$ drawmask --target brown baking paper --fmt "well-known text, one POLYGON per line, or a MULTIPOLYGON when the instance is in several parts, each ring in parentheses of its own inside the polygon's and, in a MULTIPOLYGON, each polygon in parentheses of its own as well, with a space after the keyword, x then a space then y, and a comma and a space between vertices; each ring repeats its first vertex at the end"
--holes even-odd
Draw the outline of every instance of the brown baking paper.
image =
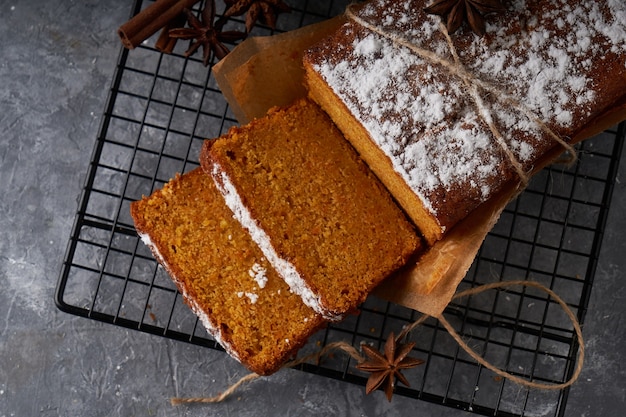
MULTIPOLYGON (((302 57, 306 49, 329 34, 345 20, 344 16, 282 34, 266 37, 250 38, 240 44, 225 58, 214 67, 214 74, 221 89, 239 122, 243 124, 262 116, 273 106, 285 106, 306 95, 302 57)), ((417 260, 389 278, 375 290, 374 294, 382 298, 432 316, 439 316, 453 297, 460 282, 465 276, 486 236, 496 223, 507 204, 522 191, 517 183, 511 185, 481 206, 452 228, 443 238, 431 247, 417 260)), ((581 131, 570 143, 576 143, 601 131, 626 118, 626 103, 621 103, 581 131)), ((547 154, 535 167, 535 173, 554 161, 562 152, 560 146, 547 154)))
POLYGON ((217 81, 235 116, 242 125, 256 118, 264 116, 271 107, 288 105, 297 99, 307 95, 304 83, 304 71, 302 67, 303 54, 306 49, 333 31, 346 20, 341 16, 282 34, 270 36, 249 38, 240 44, 215 66, 213 70, 217 81))

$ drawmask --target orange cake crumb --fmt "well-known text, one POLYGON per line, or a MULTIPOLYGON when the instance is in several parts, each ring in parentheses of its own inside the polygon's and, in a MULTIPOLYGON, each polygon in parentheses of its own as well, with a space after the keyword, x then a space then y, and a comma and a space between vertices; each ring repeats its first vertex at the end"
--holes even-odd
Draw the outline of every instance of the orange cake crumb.
POLYGON ((251 370, 259 374, 269 374, 275 371, 304 344, 307 338, 326 321, 303 303, 300 297, 290 292, 289 288, 276 273, 247 233, 233 217, 210 177, 206 175, 199 168, 189 173, 178 176, 152 195, 131 204, 131 213, 138 233, 173 279, 187 303, 199 317, 207 329, 230 354, 251 370))

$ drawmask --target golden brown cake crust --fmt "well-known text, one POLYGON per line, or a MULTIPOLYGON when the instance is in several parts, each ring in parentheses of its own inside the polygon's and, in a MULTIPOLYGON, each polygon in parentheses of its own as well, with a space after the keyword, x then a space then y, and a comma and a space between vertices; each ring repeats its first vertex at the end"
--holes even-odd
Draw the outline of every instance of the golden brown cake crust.
POLYGON ((507 11, 501 15, 490 15, 484 39, 462 30, 452 36, 453 46, 463 66, 471 75, 466 83, 455 73, 417 50, 428 50, 445 61, 453 61, 450 46, 439 28, 439 17, 427 15, 422 11, 427 2, 420 0, 372 0, 360 8, 354 8, 356 17, 336 31, 333 35, 307 51, 304 60, 310 94, 331 116, 425 234, 428 241, 436 240, 468 213, 521 177, 513 165, 519 162, 522 171, 531 172, 538 158, 551 149, 560 146, 551 133, 567 141, 617 106, 623 105, 626 95, 626 24, 618 16, 626 13, 624 2, 577 2, 564 0, 546 1, 507 2, 507 11), (482 110, 468 91, 478 83, 483 83, 478 89, 482 110), (488 119, 502 136, 503 144, 499 143, 488 123, 488 119))
POLYGON ((254 220, 267 235, 278 257, 289 262, 294 266, 303 282, 290 283, 292 291, 309 291, 317 300, 308 300, 330 317, 342 315, 357 308, 375 286, 406 262, 421 246, 415 230, 384 188, 318 106, 307 100, 301 100, 286 109, 273 109, 266 118, 255 120, 246 126, 233 128, 223 138, 206 142, 201 153, 201 165, 223 188, 225 180, 231 182, 254 220), (293 288, 303 284, 309 289, 293 288))
POLYGON ((233 217, 211 179, 199 169, 177 177, 150 196, 131 204, 131 212, 137 231, 159 261, 166 269, 184 297, 185 301, 200 318, 207 329, 230 354, 251 370, 259 374, 273 373, 302 346, 310 335, 326 322, 302 303, 300 298, 292 293, 267 262, 247 233, 233 217))

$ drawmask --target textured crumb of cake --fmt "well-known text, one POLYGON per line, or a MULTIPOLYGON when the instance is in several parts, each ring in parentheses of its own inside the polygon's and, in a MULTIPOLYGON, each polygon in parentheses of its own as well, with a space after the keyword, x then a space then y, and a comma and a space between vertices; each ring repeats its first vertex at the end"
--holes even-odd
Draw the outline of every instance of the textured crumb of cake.
POLYGON ((131 211, 137 229, 144 242, 152 249, 155 256, 166 269, 182 293, 186 302, 199 317, 207 329, 230 354, 256 373, 265 374, 274 372, 305 342, 306 338, 325 321, 302 303, 299 297, 291 293, 288 287, 275 272, 224 203, 212 180, 199 169, 178 177, 150 196, 132 204, 131 211))
POLYGON ((341 319, 341 316, 329 315, 321 308, 319 296, 315 295, 303 279, 294 265, 286 259, 282 258, 276 251, 268 235, 253 217, 247 208, 229 177, 222 170, 218 162, 213 162, 212 169, 212 175, 215 180, 216 185, 224 197, 226 204, 233 212, 234 216, 249 233, 252 239, 258 246, 270 263, 288 285, 293 292, 301 297, 304 303, 318 313, 322 315, 327 319, 335 321, 341 319))
MULTIPOLYGON (((416 231, 379 182, 322 111, 310 101, 302 100, 285 109, 276 109, 263 119, 258 119, 247 126, 234 128, 223 138, 206 142, 201 155, 201 163, 206 172, 212 174, 221 188, 225 182, 230 183, 239 200, 232 208, 234 212, 247 211, 251 220, 266 236, 260 247, 270 247, 280 259, 291 264, 301 279, 293 290, 302 293, 298 285, 305 283, 307 293, 315 296, 306 301, 317 303, 316 308, 327 316, 339 316, 356 308, 373 288, 392 272, 404 264, 420 245, 416 231)), ((269 261, 276 260, 271 254, 265 253, 269 261)), ((279 271, 282 265, 274 265, 279 271)))
MULTIPOLYGON (((452 225, 516 177, 502 147, 496 143, 484 118, 480 117, 465 84, 447 70, 407 47, 394 43, 393 37, 434 52, 444 59, 451 60, 450 46, 439 31, 439 17, 424 15, 424 0, 373 0, 358 10, 357 15, 380 29, 386 36, 371 31, 354 21, 343 26, 335 35, 308 51, 304 60, 323 80, 330 91, 319 94, 335 94, 389 160, 390 172, 376 172, 384 180, 389 175, 399 175, 443 229, 452 225)), ((620 99, 626 86, 626 7, 622 1, 592 2, 574 2, 563 0, 544 2, 518 0, 509 3, 506 14, 488 19, 486 36, 482 39, 468 32, 454 37, 454 44, 463 65, 480 80, 497 87, 497 92, 483 91, 481 99, 488 105, 488 115, 507 141, 506 146, 525 170, 531 170, 538 158, 555 145, 555 141, 517 106, 495 97, 512 98, 562 137, 569 137, 620 99)), ((320 83, 311 83, 309 88, 324 89, 320 83)))

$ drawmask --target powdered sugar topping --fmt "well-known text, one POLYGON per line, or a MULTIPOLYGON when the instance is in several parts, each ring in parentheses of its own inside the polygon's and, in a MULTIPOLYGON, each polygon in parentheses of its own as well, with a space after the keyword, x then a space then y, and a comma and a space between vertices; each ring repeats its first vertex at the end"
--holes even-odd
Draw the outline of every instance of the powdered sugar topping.
MULTIPOLYGON (((493 190, 487 184, 503 181, 497 167, 508 164, 484 119, 477 116, 476 106, 466 91, 467 86, 455 76, 411 50, 392 41, 396 36, 419 47, 426 47, 441 57, 450 60, 450 46, 438 31, 439 17, 423 15, 424 2, 416 0, 379 0, 368 3, 358 15, 378 27, 386 36, 366 30, 356 24, 344 26, 346 35, 355 37, 351 45, 334 45, 339 54, 347 52, 345 58, 335 60, 331 51, 326 59, 317 62, 314 67, 369 133, 372 139, 390 159, 395 170, 421 199, 425 206, 437 214, 429 195, 437 190, 468 187, 480 198, 487 198, 493 190)), ((565 0, 552 0, 553 6, 543 15, 532 0, 514 0, 508 4, 507 18, 487 22, 488 42, 478 37, 464 39, 463 47, 456 50, 464 67, 478 79, 498 88, 499 92, 482 93, 488 106, 487 118, 493 120, 506 142, 507 148, 526 170, 554 142, 533 119, 521 113, 516 106, 520 105, 551 128, 568 131, 575 120, 591 119, 597 96, 595 83, 589 74, 610 53, 619 55, 622 63, 626 62, 626 4, 621 0, 608 0, 604 2, 569 2, 565 0), (520 104, 512 105, 510 98, 520 104)))
POLYGON ((258 300, 258 294, 251 292, 238 292, 237 295, 240 299, 241 298, 244 296, 245 296, 249 299, 252 304, 255 304, 258 300))
POLYGON ((267 270, 263 267, 257 263, 255 263, 248 272, 249 274, 254 280, 261 289, 265 288, 268 280, 267 274, 267 270))

